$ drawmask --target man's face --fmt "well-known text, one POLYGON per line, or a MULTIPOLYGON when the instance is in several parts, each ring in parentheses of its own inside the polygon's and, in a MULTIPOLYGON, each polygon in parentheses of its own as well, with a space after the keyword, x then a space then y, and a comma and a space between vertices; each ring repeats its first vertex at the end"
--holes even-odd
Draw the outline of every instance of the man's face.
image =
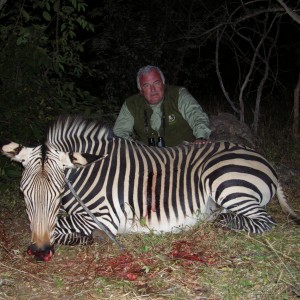
POLYGON ((163 83, 162 79, 159 73, 155 70, 151 70, 149 73, 141 75, 140 78, 141 93, 149 104, 157 104, 164 99, 164 91, 165 87, 163 83))

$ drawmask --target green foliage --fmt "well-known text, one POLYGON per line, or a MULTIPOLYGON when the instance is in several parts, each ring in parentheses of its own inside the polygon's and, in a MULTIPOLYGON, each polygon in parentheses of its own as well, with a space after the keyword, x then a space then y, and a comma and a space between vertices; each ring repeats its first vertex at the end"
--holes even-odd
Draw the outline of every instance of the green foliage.
POLYGON ((1 100, 0 107, 1 120, 0 135, 26 143, 40 141, 43 136, 44 130, 48 123, 60 113, 75 113, 90 114, 97 111, 97 103, 96 98, 91 96, 88 92, 83 91, 78 84, 83 76, 91 76, 93 71, 81 62, 81 55, 84 49, 84 43, 80 41, 80 34, 84 31, 93 31, 94 27, 83 14, 87 7, 85 1, 78 0, 64 1, 47 0, 47 1, 30 0, 25 2, 21 1, 10 1, 0 12, 0 18, 2 25, 0 29, 0 38, 3 46, 0 50, 0 71, 1 77, 0 96, 1 100))
MULTIPOLYGON (((94 71, 83 63, 81 57, 84 50, 84 43, 79 39, 84 32, 94 32, 94 27, 86 18, 84 14, 88 6, 84 0, 48 0, 44 1, 34 0, 27 1, 8 1, 0 11, 0 38, 1 42, 0 57, 0 137, 28 145, 40 142, 44 137, 44 133, 49 122, 56 118, 60 114, 80 114, 101 117, 101 109, 98 99, 80 87, 80 83, 83 77, 92 76, 94 71)), ((0 159, 0 172, 2 177, 14 177, 21 171, 14 165, 7 166, 5 160, 0 159)))

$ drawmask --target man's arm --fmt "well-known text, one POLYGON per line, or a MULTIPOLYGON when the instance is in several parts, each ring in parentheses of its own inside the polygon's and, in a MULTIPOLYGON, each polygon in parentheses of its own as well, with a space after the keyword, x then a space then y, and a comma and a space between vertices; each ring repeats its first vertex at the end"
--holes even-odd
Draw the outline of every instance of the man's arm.
POLYGON ((129 140, 133 140, 132 136, 133 132, 134 119, 127 106, 125 102, 121 108, 120 112, 116 121, 113 128, 113 131, 115 135, 129 140))
POLYGON ((196 139, 208 139, 210 135, 211 131, 209 127, 209 120, 207 115, 202 109, 200 105, 192 95, 188 92, 186 88, 182 88, 179 92, 179 97, 178 106, 179 110, 183 117, 188 123, 193 130, 193 134, 196 139))

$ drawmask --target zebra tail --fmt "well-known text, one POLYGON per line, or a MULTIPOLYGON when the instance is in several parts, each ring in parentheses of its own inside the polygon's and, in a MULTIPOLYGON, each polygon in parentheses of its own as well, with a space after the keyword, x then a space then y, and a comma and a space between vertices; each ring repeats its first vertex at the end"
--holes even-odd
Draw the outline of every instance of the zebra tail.
POLYGON ((282 188, 281 184, 278 181, 277 192, 276 190, 276 195, 279 201, 279 203, 284 213, 285 212, 288 216, 288 217, 292 219, 296 224, 300 225, 300 215, 295 212, 289 205, 287 201, 287 199, 282 188))

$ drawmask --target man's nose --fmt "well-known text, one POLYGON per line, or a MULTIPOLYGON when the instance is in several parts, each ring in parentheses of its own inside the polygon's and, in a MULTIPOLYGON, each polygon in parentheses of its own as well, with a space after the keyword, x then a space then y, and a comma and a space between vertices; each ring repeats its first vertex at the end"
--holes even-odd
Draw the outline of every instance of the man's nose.
POLYGON ((156 90, 156 86, 153 84, 150 85, 151 91, 155 91, 156 90))

